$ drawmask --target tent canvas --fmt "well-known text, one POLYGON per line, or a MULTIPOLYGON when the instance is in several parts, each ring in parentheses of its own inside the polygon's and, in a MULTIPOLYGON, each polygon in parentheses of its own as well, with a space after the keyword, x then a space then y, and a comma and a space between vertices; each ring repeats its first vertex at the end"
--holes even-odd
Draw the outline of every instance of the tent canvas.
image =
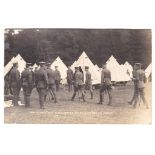
MULTIPOLYGON (((92 76, 92 84, 99 84, 101 82, 101 78, 100 74, 96 69, 94 65, 89 58, 85 52, 83 52, 74 65, 79 67, 80 65, 84 73, 84 81, 85 79, 85 66, 89 66, 89 70, 92 76)), ((74 71, 74 68, 73 69, 74 71)))
POLYGON ((129 74, 130 78, 134 77, 133 76, 132 71, 133 73, 133 68, 131 64, 130 63, 126 61, 124 64, 124 66, 125 72, 129 74))
POLYGON ((13 63, 15 59, 15 57, 13 57, 4 68, 4 76, 6 76, 13 66, 13 63))
POLYGON ((15 62, 18 62, 18 69, 20 73, 21 75, 21 73, 24 69, 26 67, 26 63, 24 59, 19 55, 21 54, 19 54, 15 57, 13 57, 5 67, 4 70, 4 76, 6 76, 9 71, 10 71, 13 66, 14 61, 15 62))
POLYGON ((71 66, 71 69, 74 70, 76 65, 76 61, 77 62, 76 60, 71 66))
POLYGON ((67 72, 68 68, 67 67, 61 59, 60 57, 57 57, 53 63, 52 62, 51 67, 54 71, 56 65, 57 67, 58 65, 58 69, 60 72, 62 81, 61 79, 61 82, 62 84, 66 84, 67 82, 67 78, 66 80, 67 76, 67 72))
POLYGON ((145 70, 146 79, 147 78, 149 78, 150 74, 151 76, 152 70, 152 64, 150 64, 145 70))
POLYGON ((22 58, 20 54, 19 54, 15 57, 15 61, 18 62, 18 69, 20 73, 20 75, 25 68, 26 66, 26 61, 22 58))
POLYGON ((123 82, 131 80, 130 79, 130 78, 124 71, 120 65, 114 57, 115 56, 112 56, 107 60, 106 65, 107 63, 107 67, 111 72, 111 81, 118 82, 123 82))

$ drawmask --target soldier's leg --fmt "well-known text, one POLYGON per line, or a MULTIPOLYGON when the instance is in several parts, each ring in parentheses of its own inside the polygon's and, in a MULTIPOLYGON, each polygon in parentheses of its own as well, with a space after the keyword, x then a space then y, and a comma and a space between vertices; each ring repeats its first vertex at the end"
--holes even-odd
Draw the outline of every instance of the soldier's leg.
POLYGON ((85 102, 85 96, 84 87, 85 86, 81 85, 80 84, 79 89, 82 95, 83 102, 85 102))
POLYGON ((104 99, 103 100, 104 96, 104 93, 103 95, 104 90, 103 86, 101 86, 99 91, 99 95, 100 99, 98 104, 102 104, 102 103, 104 99))
POLYGON ((30 98, 31 92, 31 88, 28 87, 27 89, 26 96, 27 103, 27 107, 30 107, 30 98))
POLYGON ((109 98, 109 102, 108 105, 111 105, 112 103, 112 89, 109 87, 107 90, 109 98))
POLYGON ((51 87, 51 91, 53 95, 54 101, 56 104, 57 102, 57 98, 55 85, 53 84, 51 87))
POLYGON ((37 88, 39 99, 40 109, 42 104, 41 101, 41 89, 39 88, 37 88))
POLYGON ((12 100, 12 104, 15 105, 15 97, 14 88, 12 88, 12 94, 13 96, 12 100))
POLYGON ((18 89, 16 86, 14 89, 14 105, 17 106, 18 106, 18 92, 19 94, 18 89))
POLYGON ((40 90, 40 100, 41 100, 40 104, 40 108, 43 109, 44 109, 44 104, 46 92, 46 89, 42 88, 40 90))
POLYGON ((23 92, 24 98, 25 108, 27 104, 26 92, 26 89, 23 85, 23 92))
POLYGON ((146 106, 146 108, 149 108, 148 104, 145 97, 144 88, 140 89, 140 96, 143 102, 146 106))
POLYGON ((137 89, 136 85, 134 85, 134 91, 133 96, 131 100, 131 101, 128 102, 131 106, 133 102, 136 98, 136 95, 137 89))
POLYGON ((74 90, 73 95, 71 100, 73 101, 75 97, 78 90, 77 86, 74 86, 74 90))
POLYGON ((91 99, 93 99, 93 90, 92 85, 90 85, 90 89, 91 99))
POLYGON ((137 88, 135 93, 135 97, 133 103, 133 108, 136 108, 137 104, 139 101, 139 97, 140 93, 138 88, 137 88))

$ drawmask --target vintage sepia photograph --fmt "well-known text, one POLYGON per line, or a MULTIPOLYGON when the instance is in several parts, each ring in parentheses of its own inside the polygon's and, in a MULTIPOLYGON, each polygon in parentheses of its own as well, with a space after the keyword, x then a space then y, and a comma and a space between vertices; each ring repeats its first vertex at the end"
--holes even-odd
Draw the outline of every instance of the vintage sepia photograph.
POLYGON ((4 119, 4 123, 9 124, 152 124, 152 29, 90 29, 82 28, 78 29, 72 28, 51 28, 47 29, 35 28, 31 29, 25 28, 6 28, 4 32, 4 119))

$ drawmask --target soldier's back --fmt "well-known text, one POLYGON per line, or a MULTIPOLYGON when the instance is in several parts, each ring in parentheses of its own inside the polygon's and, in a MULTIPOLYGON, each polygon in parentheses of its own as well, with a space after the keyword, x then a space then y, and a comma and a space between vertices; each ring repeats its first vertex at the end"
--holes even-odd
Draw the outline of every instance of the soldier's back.
POLYGON ((91 84, 92 80, 91 78, 91 74, 88 70, 88 72, 86 72, 86 84, 91 84))
POLYGON ((101 78, 101 82, 107 84, 111 84, 111 74, 110 70, 106 69, 103 69, 102 72, 101 78))
POLYGON ((20 81, 20 74, 18 70, 19 69, 13 68, 10 73, 10 82, 12 86, 14 85, 18 85, 20 81))
POLYGON ((75 76, 75 80, 76 84, 81 85, 83 85, 83 74, 80 72, 76 72, 75 76))
POLYGON ((50 84, 55 84, 55 73, 52 69, 48 68, 47 70, 48 82, 50 84))
POLYGON ((48 81, 47 77, 47 73, 45 69, 44 68, 40 68, 37 72, 37 88, 45 88, 47 85, 47 81, 48 81))
POLYGON ((145 77, 146 79, 144 70, 140 69, 138 71, 137 69, 136 75, 136 79, 138 83, 138 88, 144 88, 145 86, 145 77))
POLYGON ((55 70, 55 78, 56 80, 60 80, 60 71, 59 70, 55 70))

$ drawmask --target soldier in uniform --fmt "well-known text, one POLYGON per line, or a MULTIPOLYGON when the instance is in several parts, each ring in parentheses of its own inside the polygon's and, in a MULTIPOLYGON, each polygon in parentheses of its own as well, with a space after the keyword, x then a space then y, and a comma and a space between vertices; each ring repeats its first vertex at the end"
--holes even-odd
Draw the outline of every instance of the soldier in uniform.
POLYGON ((46 93, 48 85, 48 78, 47 73, 45 69, 45 62, 40 62, 39 65, 40 63, 40 67, 38 71, 37 72, 35 80, 37 90, 39 95, 39 100, 41 110, 42 109, 44 109, 44 105, 46 93))
POLYGON ((70 69, 70 65, 69 67, 68 65, 67 76, 68 90, 69 92, 72 91, 73 81, 73 72, 71 68, 70 69))
POLYGON ((132 98, 131 101, 128 102, 131 106, 134 100, 135 100, 138 89, 137 86, 136 75, 137 67, 137 63, 135 63, 134 66, 133 73, 132 71, 133 77, 132 79, 134 83, 134 93, 132 98))
POLYGON ((13 63, 13 68, 10 73, 10 86, 13 94, 13 98, 12 103, 14 106, 18 106, 18 102, 19 94, 21 86, 20 71, 19 73, 18 67, 18 63, 14 62, 16 63, 13 63))
POLYGON ((89 67, 87 66, 85 67, 86 75, 85 86, 85 90, 89 90, 91 95, 91 99, 93 99, 93 91, 92 84, 91 73, 89 71, 89 67))
POLYGON ((27 63, 26 66, 25 70, 22 72, 21 77, 21 82, 23 89, 23 93, 24 97, 25 105, 26 108, 30 107, 30 98, 32 90, 33 83, 33 79, 32 75, 33 76, 31 71, 30 68, 31 63, 27 63))
POLYGON ((55 81, 56 87, 56 91, 59 91, 59 89, 61 78, 60 71, 58 70, 58 66, 55 66, 55 81))
POLYGON ((134 101, 133 107, 136 108, 136 106, 139 100, 139 96, 141 98, 143 102, 146 106, 146 108, 150 108, 148 106, 148 104, 145 97, 145 93, 144 92, 146 79, 145 72, 142 68, 141 70, 141 64, 139 63, 137 63, 138 68, 137 66, 136 76, 137 86, 138 89, 136 90, 138 90, 136 94, 136 99, 134 101))
POLYGON ((100 100, 98 104, 102 104, 103 100, 104 102, 103 96, 104 98, 104 94, 103 93, 107 92, 109 97, 109 101, 108 105, 111 105, 112 103, 112 94, 111 79, 111 74, 110 69, 109 71, 106 67, 106 63, 102 68, 103 68, 101 74, 101 79, 100 94, 100 100))
POLYGON ((46 72, 47 70, 48 82, 48 90, 51 95, 52 95, 52 99, 54 99, 54 102, 57 103, 57 98, 55 90, 56 89, 55 86, 56 88, 55 81, 55 72, 50 68, 51 64, 52 63, 47 63, 47 68, 46 72))
POLYGON ((72 101, 73 101, 78 91, 80 91, 82 95, 83 102, 85 102, 84 86, 83 78, 83 74, 79 71, 79 67, 75 67, 74 83, 74 92, 72 97, 72 101))

